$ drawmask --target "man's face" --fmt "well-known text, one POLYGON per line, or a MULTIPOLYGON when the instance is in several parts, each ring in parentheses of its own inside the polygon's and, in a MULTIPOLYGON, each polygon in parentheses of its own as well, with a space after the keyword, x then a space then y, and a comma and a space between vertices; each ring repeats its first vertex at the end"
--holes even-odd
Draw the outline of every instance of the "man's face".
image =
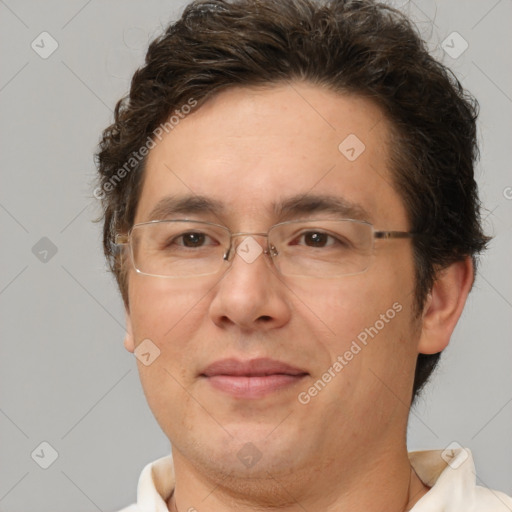
MULTIPOLYGON (((213 472, 266 477, 329 466, 340 453, 352 464, 367 464, 365 453, 381 454, 403 444, 417 353, 418 332, 413 319, 413 291, 414 273, 411 244, 408 240, 375 240, 375 258, 365 273, 329 279, 281 276, 264 253, 250 263, 236 253, 227 273, 175 280, 138 274, 132 269, 129 276, 129 351, 148 338, 160 349, 160 356, 148 366, 138 362, 143 389, 156 419, 178 453, 198 467, 213 472), (213 362, 231 358, 244 362, 266 357, 300 369, 302 376, 275 380, 278 385, 253 394, 231 392, 203 374, 213 362)), ((277 217, 273 206, 297 195, 333 196, 364 208, 376 230, 409 230, 404 204, 393 187, 388 164, 388 126, 380 110, 366 99, 336 94, 313 85, 297 84, 262 89, 235 88, 221 93, 184 119, 151 150, 135 223, 147 221, 154 206, 165 197, 203 196, 223 204, 223 213, 179 213, 166 218, 203 220, 227 226, 233 232, 264 232, 284 219, 277 217), (352 133, 366 145, 363 153, 353 138, 338 146, 352 133)), ((303 211, 295 219, 333 218, 331 213, 303 211)), ((263 245, 266 239, 257 236, 253 238, 263 245)), ((245 239, 237 236, 235 246, 245 239)))

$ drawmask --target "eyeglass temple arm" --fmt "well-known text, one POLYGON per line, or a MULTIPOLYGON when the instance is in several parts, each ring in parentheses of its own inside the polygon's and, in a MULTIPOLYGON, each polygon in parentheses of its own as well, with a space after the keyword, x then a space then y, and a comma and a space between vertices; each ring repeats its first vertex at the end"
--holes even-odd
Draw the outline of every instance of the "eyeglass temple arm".
POLYGON ((114 244, 117 245, 123 245, 128 243, 129 239, 128 235, 126 234, 116 234, 114 238, 114 244))
POLYGON ((412 232, 398 231, 375 231, 374 234, 374 238, 380 239, 401 238, 412 238, 418 235, 417 234, 417 233, 412 232))

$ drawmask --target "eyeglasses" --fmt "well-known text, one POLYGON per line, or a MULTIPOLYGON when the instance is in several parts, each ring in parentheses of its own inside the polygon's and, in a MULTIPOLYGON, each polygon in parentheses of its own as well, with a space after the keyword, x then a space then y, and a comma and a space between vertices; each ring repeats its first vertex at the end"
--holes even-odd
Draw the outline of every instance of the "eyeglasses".
POLYGON ((232 233, 227 227, 214 223, 189 220, 159 220, 135 224, 127 234, 116 234, 115 245, 129 245, 134 268, 138 273, 155 277, 176 278, 194 277, 215 274, 227 269, 236 252, 248 262, 252 262, 261 254, 268 255, 281 275, 323 278, 332 278, 363 273, 370 265, 374 255, 374 239, 412 238, 416 233, 400 231, 378 231, 368 222, 350 219, 335 220, 296 220, 279 223, 271 227, 267 233, 232 233), (247 236, 234 251, 233 237, 247 236), (255 240, 255 236, 267 238, 267 245, 265 249, 255 240))

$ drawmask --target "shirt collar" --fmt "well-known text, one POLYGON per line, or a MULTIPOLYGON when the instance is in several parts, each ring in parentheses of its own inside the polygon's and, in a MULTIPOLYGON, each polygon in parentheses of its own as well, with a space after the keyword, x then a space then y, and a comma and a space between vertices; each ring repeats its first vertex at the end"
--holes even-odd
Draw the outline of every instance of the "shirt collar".
POLYGON ((166 502, 170 496, 174 488, 175 482, 175 477, 172 456, 168 455, 146 465, 142 471, 139 480, 137 490, 137 505, 140 512, 169 512, 166 502))
POLYGON ((476 485, 475 468, 472 455, 469 449, 460 447, 450 450, 433 450, 409 452, 409 459, 414 470, 422 482, 431 489, 416 503, 410 512, 429 512, 435 509, 440 512, 445 512, 464 510, 470 510, 475 502, 474 490, 476 485))

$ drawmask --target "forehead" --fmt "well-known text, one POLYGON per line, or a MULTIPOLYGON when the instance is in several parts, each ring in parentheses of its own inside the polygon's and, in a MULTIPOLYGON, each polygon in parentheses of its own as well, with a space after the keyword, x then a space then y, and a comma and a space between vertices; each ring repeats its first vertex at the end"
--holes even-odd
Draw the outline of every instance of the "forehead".
POLYGON ((405 214, 401 200, 394 189, 388 163, 389 126, 380 108, 370 101, 355 95, 339 94, 311 84, 290 83, 256 88, 240 87, 229 89, 215 96, 184 118, 151 149, 146 163, 145 174, 135 222, 148 221, 157 205, 169 197, 180 199, 189 196, 200 196, 216 203, 225 222, 243 222, 246 230, 262 221, 279 221, 279 206, 300 196, 331 196, 368 214, 368 220, 378 225, 377 218, 404 224, 405 214))

